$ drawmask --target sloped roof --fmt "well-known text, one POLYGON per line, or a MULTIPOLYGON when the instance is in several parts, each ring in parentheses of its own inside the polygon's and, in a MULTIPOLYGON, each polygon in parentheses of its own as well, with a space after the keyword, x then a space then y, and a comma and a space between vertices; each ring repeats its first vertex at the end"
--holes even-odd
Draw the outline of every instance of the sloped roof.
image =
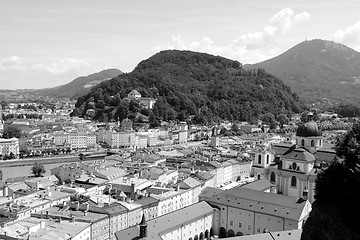
POLYGON ((295 160, 309 162, 315 161, 315 158, 313 154, 308 151, 304 148, 297 148, 285 154, 284 157, 289 158, 295 160))
MULTIPOLYGON (((170 213, 151 220, 147 222, 147 235, 146 239, 162 240, 161 239, 160 235, 170 231, 174 229, 178 228, 184 224, 195 221, 207 215, 213 214, 214 210, 209 204, 204 201, 191 205, 187 207, 170 213)), ((116 238, 119 240, 141 239, 137 236, 139 236, 140 231, 139 226, 135 226, 115 233, 116 238)))
POLYGON ((336 155, 336 154, 335 150, 317 150, 314 155, 317 162, 321 162, 323 161, 329 163, 333 161, 336 155))
POLYGON ((299 221, 302 217, 304 208, 308 201, 305 201, 301 203, 297 203, 298 198, 264 192, 259 191, 245 188, 241 187, 235 187, 233 188, 222 192, 215 196, 211 197, 208 201, 212 203, 216 203, 228 206, 230 206, 264 214, 269 214, 278 216, 284 218, 299 221))
POLYGON ((284 155, 290 148, 294 147, 294 144, 280 143, 278 144, 274 144, 273 149, 277 155, 284 155))
POLYGON ((276 186, 276 184, 274 184, 269 181, 265 178, 262 178, 262 179, 252 182, 242 186, 242 187, 254 190, 260 191, 264 191, 272 187, 272 186, 276 186))
POLYGON ((142 95, 135 89, 134 89, 128 94, 137 95, 142 95))
POLYGON ((185 189, 195 188, 196 187, 201 185, 203 183, 191 177, 189 177, 183 180, 183 181, 179 183, 180 188, 185 189))

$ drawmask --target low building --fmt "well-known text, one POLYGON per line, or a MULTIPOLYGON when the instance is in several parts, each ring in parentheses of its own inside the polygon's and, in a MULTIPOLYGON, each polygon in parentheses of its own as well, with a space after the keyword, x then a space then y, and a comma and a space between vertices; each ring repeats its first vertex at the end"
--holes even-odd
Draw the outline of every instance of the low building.
POLYGON ((261 233, 265 230, 273 232, 297 229, 301 229, 309 215, 311 209, 311 205, 309 201, 297 198, 275 194, 240 187, 236 187, 229 190, 221 191, 212 191, 206 190, 204 194, 200 195, 200 200, 204 200, 213 206, 215 209, 213 226, 214 234, 219 235, 220 238, 256 234, 261 233))
POLYGON ((209 238, 212 226, 213 216, 214 211, 210 205, 205 202, 199 202, 188 207, 154 219, 146 222, 145 217, 141 221, 140 225, 115 233, 116 238, 119 240, 146 239, 171 240, 177 239, 177 240, 200 239, 209 238))

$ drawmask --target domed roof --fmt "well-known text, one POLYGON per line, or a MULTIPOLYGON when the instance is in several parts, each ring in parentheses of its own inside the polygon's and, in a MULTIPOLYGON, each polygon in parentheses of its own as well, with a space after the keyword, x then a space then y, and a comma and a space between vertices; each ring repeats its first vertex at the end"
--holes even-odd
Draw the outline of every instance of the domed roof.
POLYGON ((305 137, 313 137, 322 136, 322 132, 318 127, 316 123, 317 122, 311 121, 307 122, 306 123, 299 126, 296 133, 296 136, 305 137))

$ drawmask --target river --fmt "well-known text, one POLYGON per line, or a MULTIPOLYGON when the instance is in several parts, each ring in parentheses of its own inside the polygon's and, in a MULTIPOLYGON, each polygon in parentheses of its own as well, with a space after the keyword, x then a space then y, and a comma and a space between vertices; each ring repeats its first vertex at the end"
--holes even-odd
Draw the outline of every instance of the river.
MULTIPOLYGON (((1 167, 1 169, 3 173, 3 180, 6 180, 7 178, 11 178, 27 176, 32 175, 31 171, 32 165, 26 165, 28 166, 23 166, 5 167, 1 167)), ((69 164, 71 162, 66 162, 68 163, 61 163, 43 164, 43 165, 46 171, 44 175, 44 176, 48 176, 51 175, 51 169, 65 164, 69 164)))

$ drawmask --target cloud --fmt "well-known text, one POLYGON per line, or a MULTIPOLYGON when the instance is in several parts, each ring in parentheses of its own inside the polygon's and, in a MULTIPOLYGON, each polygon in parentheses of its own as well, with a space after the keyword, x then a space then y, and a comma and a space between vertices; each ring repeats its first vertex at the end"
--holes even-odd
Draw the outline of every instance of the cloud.
POLYGON ((336 31, 334 35, 332 36, 334 41, 342 43, 358 49, 359 51, 360 49, 360 21, 357 22, 351 26, 344 28, 346 29, 336 31))
POLYGON ((26 67, 23 61, 17 56, 10 56, 12 57, 5 58, 1 60, 0 61, 0 71, 10 71, 14 70, 17 71, 21 71, 26 69, 26 67))
POLYGON ((190 50, 211 53, 209 54, 220 55, 234 59, 236 59, 244 63, 253 63, 261 61, 280 53, 280 49, 277 46, 276 38, 279 36, 286 33, 295 24, 309 19, 311 15, 307 12, 303 12, 295 14, 293 10, 289 8, 286 8, 281 10, 269 19, 268 25, 261 30, 263 31, 247 33, 242 35, 226 44, 221 45, 216 43, 211 39, 207 37, 203 37, 201 40, 189 42, 180 35, 176 36, 172 36, 172 42, 163 46, 154 47, 156 52, 164 49, 169 49, 190 50))
POLYGON ((72 58, 64 58, 52 63, 47 65, 41 64, 36 64, 31 66, 30 69, 33 71, 45 71, 51 74, 58 75, 66 74, 67 73, 74 70, 81 71, 89 67, 90 65, 89 63, 83 60, 76 59, 72 58))
POLYGON ((80 72, 92 66, 87 62, 81 59, 67 58, 60 59, 54 62, 48 64, 38 63, 28 63, 21 58, 17 56, 10 56, 12 57, 5 58, 0 60, 0 71, 12 71, 10 72, 22 71, 20 72, 26 71, 31 74, 45 72, 55 75, 61 75, 66 74, 72 71, 80 72))

